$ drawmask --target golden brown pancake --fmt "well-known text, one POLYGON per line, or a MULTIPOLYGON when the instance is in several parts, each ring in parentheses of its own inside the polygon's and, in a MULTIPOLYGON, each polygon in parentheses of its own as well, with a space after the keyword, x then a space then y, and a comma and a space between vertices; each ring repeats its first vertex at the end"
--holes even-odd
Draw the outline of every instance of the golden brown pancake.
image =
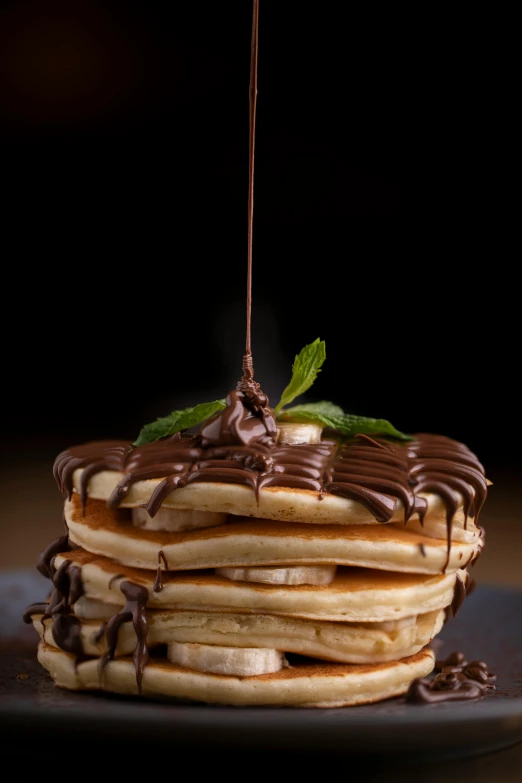
POLYGON ((91 552, 105 556, 132 567, 156 569, 160 550, 167 561, 169 570, 186 570, 227 566, 286 565, 329 563, 404 572, 430 574, 455 571, 470 562, 479 549, 480 543, 454 543, 448 556, 446 542, 416 533, 401 525, 302 525, 298 523, 239 517, 223 525, 179 533, 145 530, 135 527, 126 510, 110 511, 103 501, 88 500, 84 515, 79 498, 75 495, 65 505, 65 516, 72 542, 91 552))
MULTIPOLYGON (((257 495, 252 488, 239 484, 214 482, 198 482, 177 489, 164 500, 162 507, 173 509, 194 509, 202 511, 219 512, 247 517, 252 516, 283 521, 317 524, 368 525, 379 524, 371 511, 359 502, 338 495, 326 494, 321 500, 317 491, 302 488, 271 486, 261 488, 257 495)), ((87 487, 88 498, 107 501, 124 475, 118 471, 102 471, 90 477, 87 487)), ((122 508, 144 507, 163 480, 163 478, 141 480, 133 484, 120 504, 122 508)), ((445 523, 447 512, 443 498, 433 492, 421 492, 418 496, 426 499, 427 505, 426 522, 437 521, 445 523)), ((404 507, 401 500, 397 499, 395 510, 390 521, 404 522, 404 507)), ((73 490, 79 493, 83 468, 78 468, 73 475, 73 490)), ((462 512, 463 498, 457 493, 460 498, 455 523, 460 525, 464 519, 462 512)), ((411 519, 419 518, 416 513, 411 519)))
MULTIPOLYGON (((434 667, 434 654, 430 649, 425 649, 416 654, 398 661, 371 665, 331 663, 319 663, 305 659, 276 673, 247 677, 238 677, 203 673, 177 666, 164 659, 152 659, 144 669, 142 695, 148 698, 179 700, 238 706, 264 705, 314 707, 338 707, 369 703, 404 694, 413 680, 428 675, 434 667)), ((134 665, 130 658, 120 658, 108 663, 101 677, 97 658, 77 664, 75 657, 42 642, 39 646, 38 659, 49 672, 58 686, 74 690, 101 690, 122 694, 136 695, 138 690, 134 665)))
POLYGON ((120 589, 120 583, 126 580, 146 587, 149 595, 148 606, 152 608, 191 609, 210 611, 227 610, 290 615, 307 619, 347 622, 374 622, 394 620, 444 608, 450 604, 454 593, 456 574, 433 575, 409 574, 357 568, 339 567, 332 584, 319 586, 303 585, 294 586, 270 585, 232 581, 211 571, 188 571, 162 573, 162 591, 154 592, 155 573, 147 570, 130 568, 79 549, 57 555, 55 563, 58 568, 66 559, 80 567, 84 593, 77 603, 79 613, 85 617, 79 606, 91 599, 109 605, 123 605, 126 601, 120 589))
MULTIPOLYGON (((351 663, 376 663, 396 660, 416 653, 426 646, 441 629, 445 614, 444 610, 386 623, 348 623, 320 622, 272 615, 164 610, 149 610, 147 644, 149 648, 173 642, 243 648, 263 648, 298 654, 323 660, 351 663)), ((101 656, 108 648, 100 621, 82 620, 80 632, 84 654, 91 656, 101 656)), ((120 628, 115 656, 132 655, 137 643, 136 635, 131 622, 126 622, 120 628)), ((42 615, 33 615, 33 622, 40 635, 50 646, 59 647, 52 633, 52 620, 48 618, 41 622, 42 615)))

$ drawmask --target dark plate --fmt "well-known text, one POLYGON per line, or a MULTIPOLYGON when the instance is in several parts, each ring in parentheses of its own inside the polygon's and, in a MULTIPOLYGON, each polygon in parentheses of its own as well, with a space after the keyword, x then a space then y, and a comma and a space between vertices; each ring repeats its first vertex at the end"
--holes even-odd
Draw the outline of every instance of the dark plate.
POLYGON ((31 734, 44 744, 60 738, 60 745, 95 738, 97 742, 117 743, 124 737, 126 744, 135 740, 176 751, 178 759, 198 748, 226 752, 264 748, 264 752, 321 753, 348 755, 370 753, 374 756, 440 760, 475 755, 506 747, 522 740, 522 591, 482 585, 467 600, 457 618, 446 624, 442 633, 441 656, 460 648, 469 659, 485 659, 497 676, 497 690, 478 702, 456 702, 434 705, 411 705, 401 697, 373 705, 335 709, 244 708, 185 705, 147 702, 132 697, 68 692, 57 688, 35 659, 35 631, 20 623, 20 616, 26 605, 45 596, 49 583, 32 572, 5 572, 0 575, 1 612, 0 713, 4 741, 16 743, 31 734))

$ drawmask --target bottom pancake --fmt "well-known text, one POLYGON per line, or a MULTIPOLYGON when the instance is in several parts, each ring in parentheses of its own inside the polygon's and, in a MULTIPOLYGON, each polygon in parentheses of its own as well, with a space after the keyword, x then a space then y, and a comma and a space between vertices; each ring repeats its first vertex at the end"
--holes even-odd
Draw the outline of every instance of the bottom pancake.
MULTIPOLYGON (((434 653, 427 648, 414 655, 394 662, 370 665, 328 664, 305 660, 275 673, 248 677, 208 674, 176 666, 165 659, 151 659, 143 671, 142 696, 153 699, 168 699, 237 706, 259 706, 334 707, 351 706, 379 701, 405 693, 412 680, 429 675, 434 668, 434 653)), ((134 695, 138 694, 134 664, 130 658, 120 658, 108 663, 101 677, 98 658, 78 663, 76 658, 41 641, 38 651, 38 660, 49 671, 57 686, 73 690, 101 690, 119 694, 134 695)))
MULTIPOLYGON (((395 621, 376 623, 343 623, 312 621, 264 614, 252 615, 233 612, 228 613, 192 611, 149 610, 147 614, 148 629, 147 636, 148 647, 175 642, 225 646, 237 648, 257 648, 272 649, 342 663, 371 664, 391 661, 413 655, 427 645, 441 629, 445 614, 443 610, 395 621)), ((107 649, 103 623, 93 620, 82 620, 80 626, 81 648, 86 656, 101 656, 107 649)), ((116 656, 131 654, 136 647, 137 639, 131 622, 124 622, 119 630, 118 642, 115 652, 116 656)), ((53 635, 53 621, 49 617, 45 621, 44 641, 54 647, 60 647, 53 635)), ((32 617, 36 629, 42 637, 41 614, 32 617)), ((118 613, 120 607, 112 607, 114 615, 118 613)))

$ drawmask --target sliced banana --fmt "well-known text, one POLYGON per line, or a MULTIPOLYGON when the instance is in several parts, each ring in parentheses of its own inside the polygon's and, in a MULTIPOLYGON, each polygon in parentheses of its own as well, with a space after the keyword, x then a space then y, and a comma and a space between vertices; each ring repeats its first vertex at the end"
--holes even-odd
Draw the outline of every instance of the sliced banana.
POLYGON ((226 521, 227 517, 226 513, 199 511, 191 509, 181 510, 161 508, 154 517, 150 517, 145 508, 132 508, 132 520, 134 525, 144 529, 162 531, 178 532, 221 525, 226 521))
POLYGON ((286 662, 283 653, 274 649, 229 647, 191 643, 183 643, 173 642, 168 645, 167 657, 169 661, 182 667, 204 672, 223 675, 242 676, 254 676, 276 672, 282 669, 286 662))
POLYGON ((281 444, 295 445, 302 444, 316 444, 321 442, 322 426, 308 423, 291 423, 279 422, 277 425, 277 442, 281 444))
POLYGON ((231 580, 278 585, 328 585, 333 581, 336 571, 336 565, 322 565, 318 566, 270 567, 256 567, 244 568, 226 567, 216 568, 214 572, 231 580))

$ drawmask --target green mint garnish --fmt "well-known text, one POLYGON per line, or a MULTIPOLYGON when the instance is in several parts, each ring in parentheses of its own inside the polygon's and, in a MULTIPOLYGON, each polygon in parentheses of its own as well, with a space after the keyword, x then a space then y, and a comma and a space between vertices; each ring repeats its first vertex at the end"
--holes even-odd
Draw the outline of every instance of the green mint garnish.
POLYGON ((155 441, 163 437, 170 436, 180 431, 199 424, 211 416, 218 411, 225 408, 225 400, 223 399, 208 403, 203 403, 181 410, 174 411, 169 415, 165 417, 159 418, 156 421, 146 425, 142 428, 137 439, 133 445, 138 446, 155 441))
MULTIPOLYGON (((371 418, 344 413, 342 408, 329 401, 297 405, 290 408, 282 408, 309 389, 316 379, 326 357, 325 342, 317 338, 314 342, 304 347, 294 360, 291 379, 274 410, 277 421, 301 423, 315 423, 331 429, 348 438, 353 437, 358 434, 379 434, 405 441, 412 440, 410 436, 398 431, 388 420, 371 418)), ((139 446, 166 437, 201 423, 226 406, 225 400, 221 399, 181 410, 174 411, 169 415, 144 426, 133 446, 139 446)))
POLYGON ((378 434, 387 435, 403 441, 411 440, 411 437, 399 431, 388 420, 364 417, 344 413, 341 408, 328 401, 300 405, 287 409, 278 416, 278 421, 313 423, 317 423, 330 428, 347 437, 353 437, 358 434, 378 434))
POLYGON ((344 411, 339 406, 327 401, 298 405, 284 410, 276 417, 280 421, 311 423, 317 423, 335 429, 344 415, 344 411))
POLYGON ((314 382, 326 357, 325 342, 317 338, 314 342, 304 347, 302 350, 295 358, 292 369, 292 377, 290 382, 284 390, 280 400, 274 410, 276 417, 283 407, 308 390, 314 382))

